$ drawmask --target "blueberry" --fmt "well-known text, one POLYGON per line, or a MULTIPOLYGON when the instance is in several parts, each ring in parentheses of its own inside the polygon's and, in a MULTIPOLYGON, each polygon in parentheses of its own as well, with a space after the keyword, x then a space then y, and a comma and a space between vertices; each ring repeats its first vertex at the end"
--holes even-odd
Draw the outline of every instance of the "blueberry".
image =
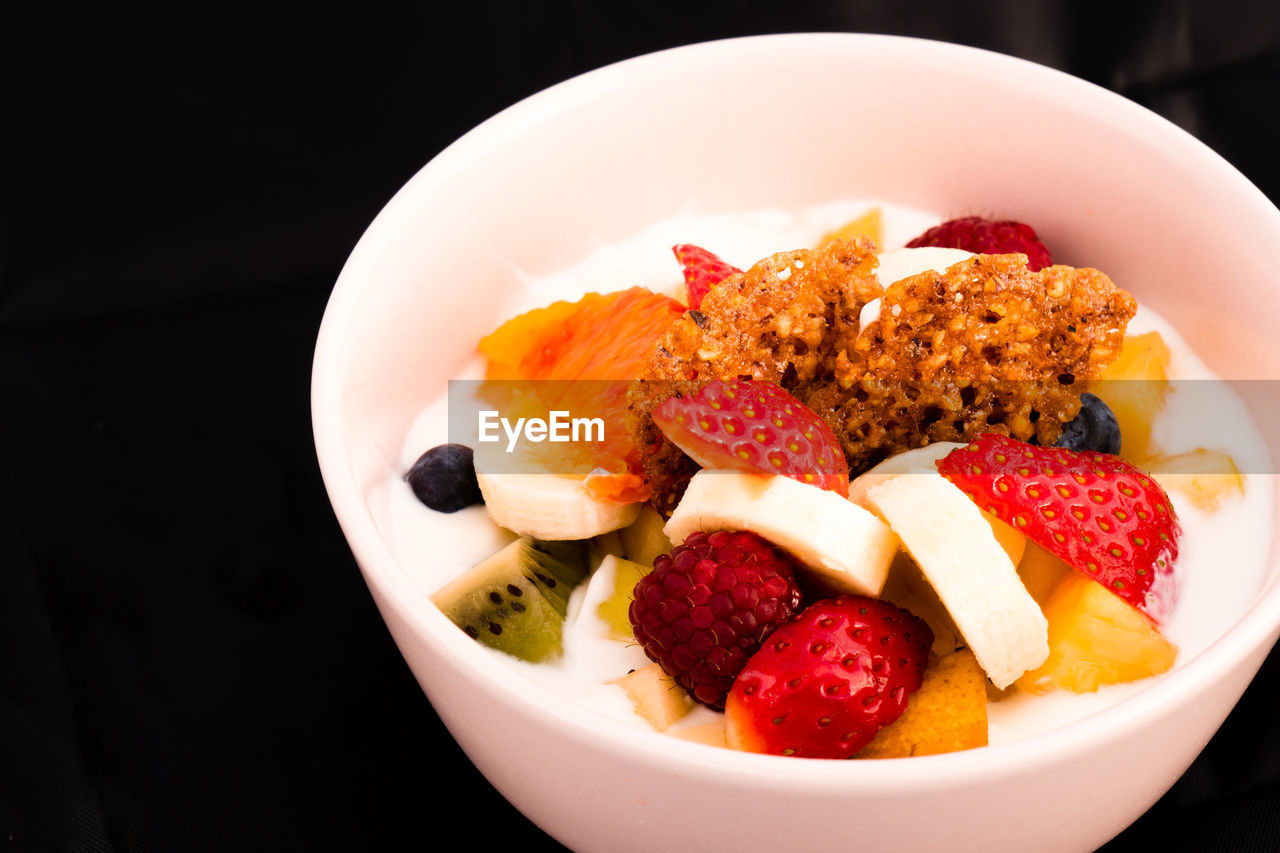
POLYGON ((475 472, 472 448, 460 444, 450 443, 435 447, 425 452, 413 465, 404 478, 420 501, 430 508, 442 512, 451 513, 483 501, 475 472))
POLYGON ((1119 454, 1121 445, 1121 435, 1117 418, 1104 401, 1092 394, 1084 393, 1081 397, 1081 407, 1076 417, 1063 427, 1063 431, 1054 445, 1077 451, 1093 451, 1111 454, 1119 454))

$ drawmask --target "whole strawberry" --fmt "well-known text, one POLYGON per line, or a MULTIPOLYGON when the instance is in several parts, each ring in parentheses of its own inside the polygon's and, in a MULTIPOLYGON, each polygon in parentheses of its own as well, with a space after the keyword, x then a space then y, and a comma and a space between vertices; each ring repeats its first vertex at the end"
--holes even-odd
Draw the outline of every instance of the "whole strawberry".
POLYGON ((1151 477, 1117 456, 1093 452, 1078 452, 1062 448, 1032 446, 1000 435, 984 434, 935 463, 939 471, 978 504, 1078 570, 1091 577, 1159 624, 1176 604, 1177 585, 1174 570, 1182 530, 1166 493, 1151 477))
POLYGON ((673 252, 682 267, 686 288, 687 304, 689 309, 698 309, 701 305, 702 300, 712 287, 729 276, 741 271, 704 248, 690 244, 681 244, 673 247, 673 252))
POLYGON ((906 708, 909 695, 920 687, 934 633, 924 621, 888 602, 852 595, 814 602, 790 623, 775 631, 739 674, 725 705, 726 739, 731 747, 755 752, 813 758, 850 758, 871 741, 879 729, 897 719, 906 708))
POLYGON ((978 217, 963 217, 947 221, 929 229, 906 244, 908 248, 929 247, 939 247, 960 249, 978 254, 1001 254, 1020 253, 1028 256, 1028 268, 1033 271, 1052 265, 1049 251, 1039 239, 1031 226, 1012 220, 995 220, 978 217))
POLYGON ((656 559, 654 569, 637 582, 628 614, 635 637, 649 658, 658 663, 699 702, 717 710, 723 708, 725 696, 742 666, 765 638, 792 616, 801 599, 792 561, 759 536, 742 530, 691 534, 683 544, 656 559))
POLYGON ((711 380, 694 394, 668 398, 654 410, 652 418, 663 434, 703 468, 744 470, 749 472, 782 475, 847 496, 849 484, 848 465, 840 444, 829 426, 819 416, 780 387, 764 381, 736 380, 711 380))

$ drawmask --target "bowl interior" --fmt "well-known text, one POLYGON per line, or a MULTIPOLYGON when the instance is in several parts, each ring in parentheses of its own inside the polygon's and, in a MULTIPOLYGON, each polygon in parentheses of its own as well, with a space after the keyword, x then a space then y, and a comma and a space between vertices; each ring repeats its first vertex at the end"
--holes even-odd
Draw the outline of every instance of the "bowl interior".
MULTIPOLYGON (((497 690, 505 690, 496 662, 476 653, 404 577, 385 541, 385 482, 414 416, 472 356, 477 339, 495 326, 526 282, 670 216, 818 204, 841 199, 877 199, 948 215, 994 213, 1034 223, 1060 262, 1096 266, 1176 325, 1210 367, 1225 377, 1263 379, 1280 375, 1280 310, 1264 246, 1280 246, 1280 212, 1222 159, 1163 119, 1101 89, 1038 66, 973 49, 909 39, 847 35, 800 35, 744 39, 678 49, 610 66, 543 92, 484 123, 423 168, 385 208, 351 256, 333 293, 316 350, 313 402, 318 453, 335 509, 370 583, 423 641, 467 660, 497 690)), ((1262 643, 1280 619, 1274 568, 1239 649, 1262 643)), ((582 725, 594 725, 586 713, 566 712, 582 725)))

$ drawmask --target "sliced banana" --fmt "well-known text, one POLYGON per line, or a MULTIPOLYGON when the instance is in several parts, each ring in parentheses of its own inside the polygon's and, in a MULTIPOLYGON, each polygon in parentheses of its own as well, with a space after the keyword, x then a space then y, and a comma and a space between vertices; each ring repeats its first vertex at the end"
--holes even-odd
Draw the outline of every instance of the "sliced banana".
POLYGON ((642 505, 638 503, 620 504, 597 499, 584 488, 584 477, 549 473, 491 474, 477 472, 477 477, 488 513, 496 524, 513 532, 543 540, 567 540, 586 539, 628 526, 637 519, 642 505))
MULTIPOLYGON (((916 474, 937 475, 936 461, 944 457, 953 450, 965 446, 961 443, 951 442, 938 442, 898 454, 885 460, 856 478, 850 483, 850 499, 867 508, 866 493, 871 487, 903 474, 916 474)), ((984 512, 984 517, 990 526, 994 535, 1015 566, 1020 562, 1026 547, 1026 537, 1006 523, 984 512)))
MULTIPOLYGON (((940 247, 924 247, 910 248, 904 247, 879 253, 876 274, 883 290, 898 281, 928 271, 943 273, 956 263, 975 256, 964 250, 940 247)), ((859 335, 880 319, 882 299, 878 297, 864 304, 859 316, 859 335)))
POLYGON ((724 470, 703 470, 695 474, 663 531, 673 544, 681 544, 693 531, 742 530, 752 531, 787 553, 836 590, 878 596, 899 543, 890 528, 868 511, 835 493, 785 477, 724 470))
POLYGON ((880 252, 878 258, 877 277, 884 288, 895 282, 931 270, 942 274, 951 266, 961 261, 974 257, 974 254, 965 250, 943 247, 920 247, 908 248, 904 247, 880 252))
POLYGON ((986 517, 972 500, 938 473, 899 474, 867 488, 864 500, 893 530, 941 600, 968 645, 994 685, 1003 690, 1023 673, 1040 665, 1048 656, 1047 620, 1021 582, 1013 562, 994 535, 986 517))

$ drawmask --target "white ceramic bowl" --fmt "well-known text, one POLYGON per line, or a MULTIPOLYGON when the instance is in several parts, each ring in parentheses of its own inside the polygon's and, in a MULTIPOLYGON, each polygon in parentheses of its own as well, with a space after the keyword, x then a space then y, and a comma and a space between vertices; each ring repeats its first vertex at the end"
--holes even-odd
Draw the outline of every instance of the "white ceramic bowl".
POLYGON ((475 341, 497 323, 497 295, 514 286, 512 266, 547 272, 674 214, 807 205, 845 198, 875 198, 943 213, 996 211, 1035 224, 1063 263, 1088 258, 1178 327, 1213 369, 1227 377, 1279 376, 1277 352, 1252 341, 1280 342, 1280 301, 1271 293, 1280 211, 1227 163, 1173 124, 1113 94, 1055 71, 1003 56, 947 44, 882 36, 809 34, 731 40, 671 50, 603 68, 530 97, 476 128, 430 162, 386 206, 355 249, 332 293, 314 363, 313 414, 319 460, 334 509, 391 632, 435 709, 476 765, 509 800, 546 831, 574 850, 1087 850, 1102 844, 1153 804, 1198 754, 1244 690, 1280 631, 1280 596, 1273 562, 1265 589, 1229 632, 1193 660, 1100 715, 1012 744, 941 756, 877 762, 830 762, 758 756, 692 744, 622 726, 517 678, 459 631, 414 587, 387 544, 384 489, 413 416, 473 352, 475 341))

